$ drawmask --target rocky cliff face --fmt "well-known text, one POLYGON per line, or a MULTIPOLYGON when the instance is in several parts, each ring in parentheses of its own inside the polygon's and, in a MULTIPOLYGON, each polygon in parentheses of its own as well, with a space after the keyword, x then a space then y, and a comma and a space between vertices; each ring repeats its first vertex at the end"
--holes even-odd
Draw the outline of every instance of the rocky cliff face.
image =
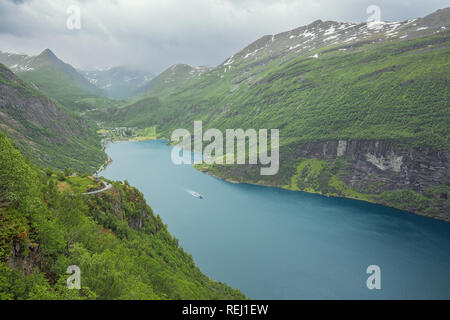
MULTIPOLYGON (((40 129, 47 128, 52 128, 55 133, 52 138, 47 135, 45 139, 54 143, 61 143, 66 142, 66 137, 73 134, 80 135, 87 137, 87 129, 69 122, 72 121, 66 113, 48 98, 36 92, 30 91, 27 87, 25 83, 20 80, 11 72, 7 70, 1 70, 3 77, 10 83, 4 82, 0 82, 0 119, 3 120, 3 124, 13 128, 15 123, 22 122, 16 126, 21 133, 26 133, 24 120, 40 129), (16 120, 13 118, 22 118, 16 120)), ((45 133, 37 131, 37 134, 45 136, 45 133)), ((28 138, 33 140, 33 137, 28 138)))
POLYGON ((450 153, 443 151, 437 151, 428 147, 414 148, 387 141, 365 140, 336 140, 332 141, 311 142, 282 147, 280 151, 280 172, 273 176, 259 176, 260 165, 247 165, 200 167, 199 169, 225 179, 240 182, 246 182, 283 187, 288 189, 319 193, 332 196, 339 196, 353 198, 377 203, 435 218, 450 221, 450 204, 448 200, 448 195, 450 191, 449 166, 450 153))
MULTIPOLYGON (((100 208, 105 213, 116 217, 122 221, 126 222, 130 228, 149 234, 154 234, 163 228, 155 216, 151 207, 146 204, 143 194, 133 187, 126 184, 115 183, 111 189, 106 192, 98 194, 90 199, 89 204, 91 212, 94 212, 100 208)), ((104 218, 96 217, 100 219, 104 218)))
POLYGON ((367 190, 367 184, 371 181, 379 182, 382 190, 411 189, 422 194, 427 188, 448 182, 450 155, 446 152, 440 152, 426 147, 415 149, 400 146, 389 142, 379 141, 349 141, 342 140, 324 142, 308 143, 301 147, 298 152, 300 158, 310 158, 323 159, 334 163, 339 157, 343 157, 348 165, 348 175, 343 176, 343 180, 351 187, 361 191, 367 190))
POLYGON ((28 244, 25 246, 17 242, 13 243, 13 249, 8 257, 7 256, 6 262, 7 266, 12 269, 19 270, 22 274, 26 275, 34 273, 36 267, 42 267, 42 262, 43 258, 38 251, 39 245, 35 243, 33 244, 28 244))

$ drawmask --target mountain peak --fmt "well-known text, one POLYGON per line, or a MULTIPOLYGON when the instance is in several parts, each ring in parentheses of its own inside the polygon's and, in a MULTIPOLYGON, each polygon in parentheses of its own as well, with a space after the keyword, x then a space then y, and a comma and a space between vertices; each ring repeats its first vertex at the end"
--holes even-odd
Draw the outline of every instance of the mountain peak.
POLYGON ((318 19, 309 24, 309 26, 316 26, 321 24, 324 22, 320 19, 318 19))
POLYGON ((191 66, 186 64, 175 64, 170 67, 169 66, 169 70, 182 69, 186 69, 186 68, 190 69, 194 67, 191 66))
POLYGON ((44 57, 52 59, 54 59, 58 60, 57 56, 48 48, 46 49, 39 54, 39 57, 44 57))

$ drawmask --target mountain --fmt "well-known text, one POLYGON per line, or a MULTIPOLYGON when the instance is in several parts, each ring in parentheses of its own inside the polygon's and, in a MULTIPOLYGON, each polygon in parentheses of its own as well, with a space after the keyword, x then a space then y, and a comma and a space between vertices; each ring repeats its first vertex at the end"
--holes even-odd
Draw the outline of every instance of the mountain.
MULTIPOLYGON (((37 72, 40 70, 47 68, 53 69, 64 74, 80 88, 92 93, 98 94, 100 92, 97 87, 85 79, 75 68, 59 59, 50 49, 46 49, 36 56, 29 56, 25 55, 0 52, 0 62, 4 64, 14 72, 18 74, 37 72)), ((36 84, 39 86, 39 82, 36 84)))
POLYGON ((181 84, 189 80, 194 79, 211 70, 211 68, 207 66, 200 66, 194 67, 184 64, 177 64, 172 66, 156 77, 147 85, 136 91, 141 93, 145 96, 152 95, 156 93, 160 93, 162 89, 165 92, 178 88, 181 84))
POLYGON ((156 127, 159 136, 169 138, 173 129, 184 128, 192 130, 194 120, 203 119, 205 129, 259 128, 280 129, 280 172, 274 176, 260 176, 260 165, 206 166, 198 168, 217 176, 235 181, 255 183, 374 202, 441 219, 450 220, 449 195, 449 181, 450 135, 447 127, 450 117, 448 89, 450 42, 449 36, 450 8, 445 8, 422 18, 398 22, 362 23, 358 24, 318 20, 308 25, 280 34, 264 36, 226 60, 216 68, 191 79, 182 79, 173 86, 171 82, 155 81, 174 70, 168 70, 154 80, 155 90, 151 89, 147 98, 120 109, 146 108, 146 114, 133 117, 132 112, 128 113, 127 123, 144 127, 156 127))
POLYGON ((89 109, 109 104, 109 102, 100 97, 103 92, 89 81, 72 66, 62 61, 49 49, 45 49, 43 52, 36 56, 31 56, 0 52, 0 63, 4 64, 14 72, 22 79, 28 82, 49 96, 55 99, 69 109, 77 111, 89 109))
POLYGON ((350 52, 360 50, 364 51, 365 46, 369 47, 374 44, 379 43, 411 40, 440 33, 446 33, 450 23, 449 8, 440 10, 423 18, 413 19, 397 22, 350 23, 318 20, 308 25, 286 32, 274 35, 267 35, 259 39, 228 59, 218 67, 217 71, 225 72, 233 68, 249 66, 257 62, 260 72, 276 59, 280 63, 284 63, 300 55, 316 58, 334 51, 350 52))
POLYGON ((92 176, 67 176, 31 165, 4 134, 0 132, 0 289, 0 300, 63 300, 122 299, 126 300, 151 299, 245 299, 244 295, 238 290, 233 289, 222 283, 213 281, 201 272, 194 262, 192 257, 180 247, 177 239, 172 237, 160 218, 145 201, 141 192, 126 183, 108 181, 112 185, 109 189, 95 195, 83 195, 90 189, 101 188, 92 176), (82 287, 79 291, 67 289, 68 267, 74 265, 80 268, 82 287))
POLYGON ((108 97, 115 98, 124 98, 132 94, 149 83, 154 77, 152 73, 125 66, 119 66, 104 70, 80 71, 91 83, 105 92, 108 97))
POLYGON ((28 84, 19 78, 3 65, 0 63, 0 130, 12 138, 21 151, 35 163, 45 166, 60 168, 71 167, 81 172, 95 172, 106 160, 106 156, 102 150, 99 139, 93 129, 87 125, 86 121, 71 114, 64 110, 57 102, 53 101, 44 95, 32 85, 28 84))

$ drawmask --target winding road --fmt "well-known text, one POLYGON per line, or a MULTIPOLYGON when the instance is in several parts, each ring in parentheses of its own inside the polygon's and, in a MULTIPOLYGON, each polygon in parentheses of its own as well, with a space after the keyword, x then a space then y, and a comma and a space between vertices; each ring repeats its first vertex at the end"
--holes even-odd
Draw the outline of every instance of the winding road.
POLYGON ((110 189, 111 189, 112 185, 111 184, 104 181, 102 181, 102 182, 104 186, 104 188, 102 189, 90 192, 84 193, 86 195, 91 195, 101 193, 106 191, 110 189))

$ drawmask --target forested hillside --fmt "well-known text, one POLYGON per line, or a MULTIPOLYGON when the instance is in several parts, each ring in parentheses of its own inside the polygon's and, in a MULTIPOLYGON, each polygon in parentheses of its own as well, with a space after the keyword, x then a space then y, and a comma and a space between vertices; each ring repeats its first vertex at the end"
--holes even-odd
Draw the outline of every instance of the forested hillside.
POLYGON ((154 214, 139 191, 125 183, 114 182, 111 189, 97 195, 84 195, 84 191, 95 188, 97 183, 89 176, 69 177, 62 172, 41 169, 29 163, 4 134, 0 133, 0 229, 0 299, 240 299, 245 297, 238 291, 230 288, 224 284, 212 281, 196 267, 191 256, 178 245, 178 240, 172 237, 158 215, 154 214), (66 270, 69 265, 78 265, 81 270, 82 290, 69 290, 66 286, 67 275, 66 270))

